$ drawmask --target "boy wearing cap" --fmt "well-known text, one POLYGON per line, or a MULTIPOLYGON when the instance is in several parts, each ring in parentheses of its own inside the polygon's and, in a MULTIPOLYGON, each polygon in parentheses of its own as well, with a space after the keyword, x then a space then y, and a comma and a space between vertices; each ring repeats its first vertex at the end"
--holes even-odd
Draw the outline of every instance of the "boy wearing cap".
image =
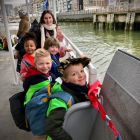
MULTIPOLYGON (((88 100, 87 96, 88 90, 88 86, 86 80, 86 75, 84 71, 84 67, 88 65, 90 61, 90 59, 86 57, 82 57, 84 58, 79 58, 69 59, 67 60, 63 63, 61 63, 60 71, 62 74, 62 83, 60 82, 56 82, 52 89, 52 94, 54 91, 54 93, 59 91, 62 92, 64 91, 70 94, 74 100, 74 103, 82 102, 88 100)), ((56 98, 52 99, 51 99, 49 103, 49 107, 47 111, 46 129, 46 133, 48 137, 47 140, 72 140, 72 138, 63 128, 64 116, 68 109, 68 106, 63 100, 56 98)))

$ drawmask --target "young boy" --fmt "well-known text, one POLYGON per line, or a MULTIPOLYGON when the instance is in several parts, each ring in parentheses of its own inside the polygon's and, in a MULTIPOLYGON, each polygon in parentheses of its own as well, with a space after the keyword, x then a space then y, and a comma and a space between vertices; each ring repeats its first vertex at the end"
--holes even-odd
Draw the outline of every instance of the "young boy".
POLYGON ((30 68, 28 72, 27 78, 25 79, 23 83, 23 87, 25 91, 26 93, 27 91, 26 95, 25 104, 27 104, 32 97, 34 93, 35 92, 42 88, 46 86, 50 83, 50 72, 52 64, 52 62, 51 57, 49 52, 42 48, 35 50, 35 56, 34 60, 35 66, 30 68), (31 88, 34 88, 33 92, 32 92, 31 88))
POLYGON ((65 56, 66 52, 71 51, 70 49, 66 49, 63 47, 60 48, 60 45, 58 40, 52 37, 50 37, 46 39, 44 44, 44 48, 50 52, 52 60, 52 66, 51 71, 56 77, 56 78, 60 76, 61 76, 58 70, 59 65, 60 67, 60 63, 59 59, 64 56, 65 56))
MULTIPOLYGON (((43 126, 44 127, 45 126, 34 125, 35 123, 36 122, 32 121, 35 117, 37 123, 40 123, 40 116, 39 118, 40 114, 42 117, 43 115, 46 116, 42 113, 42 109, 40 108, 39 107, 39 112, 38 114, 34 114, 34 107, 36 111, 37 110, 38 110, 38 102, 37 100, 34 102, 34 97, 36 97, 36 93, 41 90, 43 89, 47 89, 52 81, 53 79, 50 72, 52 66, 52 62, 50 54, 48 51, 42 48, 35 50, 34 65, 34 66, 29 68, 27 77, 23 82, 23 87, 26 94, 24 102, 25 108, 25 114, 27 119, 29 123, 30 128, 32 132, 35 136, 35 139, 45 139, 46 136, 43 134, 38 135, 38 127, 41 127, 41 131, 43 126), (32 104, 33 101, 34 103, 32 104)), ((43 106, 43 110, 44 108, 46 106, 43 106)), ((41 120, 42 121, 44 122, 44 120, 41 120)), ((39 129, 40 131, 40 128, 39 129)))
POLYGON ((24 47, 25 53, 22 59, 21 63, 20 76, 22 81, 24 81, 25 78, 27 78, 28 72, 31 66, 32 68, 34 65, 34 59, 35 51, 37 47, 35 46, 37 46, 36 41, 35 35, 32 33, 26 33, 24 36, 24 47))
MULTIPOLYGON (((61 72, 63 76, 62 77, 62 84, 57 83, 53 86, 52 91, 52 93, 54 93, 58 91, 58 89, 63 92, 64 91, 70 94, 74 100, 74 103, 82 102, 87 100, 88 86, 86 80, 86 75, 84 71, 84 67, 88 65, 90 61, 90 59, 85 57, 83 58, 77 58, 66 60, 65 63, 62 63, 60 69, 61 72)), ((49 103, 49 107, 47 111, 46 128, 46 133, 48 137, 49 138, 47 140, 53 139, 51 140, 72 140, 72 138, 63 128, 64 116, 68 109, 68 105, 62 100, 57 98, 53 99, 51 99, 49 103)))

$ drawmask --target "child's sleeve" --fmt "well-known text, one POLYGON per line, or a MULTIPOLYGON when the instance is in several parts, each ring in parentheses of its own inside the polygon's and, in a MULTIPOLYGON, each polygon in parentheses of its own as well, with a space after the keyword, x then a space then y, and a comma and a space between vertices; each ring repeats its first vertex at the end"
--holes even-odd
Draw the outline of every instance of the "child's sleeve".
POLYGON ((61 46, 59 50, 60 57, 64 57, 66 53, 65 48, 66 47, 61 46))
POLYGON ((62 126, 63 126, 64 118, 66 111, 64 108, 58 108, 50 112, 49 116, 47 117, 46 126, 47 124, 46 134, 52 138, 54 140, 72 140, 71 136, 64 130, 62 126))
POLYGON ((27 77, 28 69, 26 65, 25 66, 24 61, 23 59, 21 63, 21 67, 20 74, 21 80, 25 79, 27 77))
POLYGON ((89 85, 92 85, 97 79, 97 72, 95 68, 90 64, 87 66, 89 70, 89 85))
MULTIPOLYGON (((50 110, 50 111, 47 117, 46 122, 46 134, 52 138, 54 140, 72 140, 71 136, 64 130, 62 126, 63 126, 64 118, 65 114, 67 110, 67 107, 64 106, 68 106, 63 102, 65 101, 60 100, 59 99, 57 103, 60 102, 61 106, 60 106, 56 108, 56 107, 50 110), (61 105, 64 104, 66 105, 61 105)), ((52 99, 53 101, 51 101, 51 107, 53 104, 54 100, 56 101, 57 99, 52 99)), ((55 104, 54 106, 56 106, 55 104)))

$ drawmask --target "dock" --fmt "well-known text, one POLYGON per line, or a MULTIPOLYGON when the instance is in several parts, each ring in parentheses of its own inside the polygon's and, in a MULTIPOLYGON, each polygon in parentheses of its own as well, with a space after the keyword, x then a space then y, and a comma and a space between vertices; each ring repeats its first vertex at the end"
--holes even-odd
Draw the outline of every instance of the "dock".
POLYGON ((139 8, 133 9, 135 8, 127 8, 123 7, 125 8, 112 8, 114 9, 109 8, 96 10, 87 10, 75 11, 60 13, 57 14, 57 17, 58 21, 61 21, 70 22, 76 21, 81 22, 79 21, 86 22, 93 22, 94 28, 101 28, 115 30, 119 29, 128 30, 134 30, 139 28, 140 20, 140 10, 139 8))

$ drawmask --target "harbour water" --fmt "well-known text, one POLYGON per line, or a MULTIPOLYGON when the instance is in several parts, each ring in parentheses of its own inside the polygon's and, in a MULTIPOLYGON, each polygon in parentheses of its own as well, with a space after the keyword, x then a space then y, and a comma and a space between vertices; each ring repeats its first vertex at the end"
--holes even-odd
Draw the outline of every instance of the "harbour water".
POLYGON ((72 23, 67 22, 60 23, 61 27, 64 32, 70 39, 75 45, 79 47, 81 51, 83 51, 85 55, 89 56, 92 60, 93 65, 95 66, 97 70, 101 81, 103 80, 105 73, 112 59, 112 58, 117 50, 120 49, 131 54, 140 58, 140 32, 136 32, 120 31, 114 31, 104 30, 102 29, 96 30, 93 28, 93 24, 90 22, 70 22, 72 23))
MULTIPOLYGON (((93 65, 95 66, 97 70, 101 81, 103 80, 105 73, 116 51, 116 50, 120 49, 125 51, 136 56, 140 58, 140 33, 139 31, 135 32, 122 31, 112 31, 100 29, 96 30, 93 28, 93 24, 90 22, 62 22, 58 24, 60 24, 63 31, 70 39, 76 46, 78 46, 81 51, 85 53, 84 54, 91 58, 92 60, 93 65)), ((14 23, 9 26, 11 34, 16 33, 16 31, 18 27, 18 23, 14 23)), ((2 27, 1 25, 1 32, 4 32, 4 26, 2 27)))

